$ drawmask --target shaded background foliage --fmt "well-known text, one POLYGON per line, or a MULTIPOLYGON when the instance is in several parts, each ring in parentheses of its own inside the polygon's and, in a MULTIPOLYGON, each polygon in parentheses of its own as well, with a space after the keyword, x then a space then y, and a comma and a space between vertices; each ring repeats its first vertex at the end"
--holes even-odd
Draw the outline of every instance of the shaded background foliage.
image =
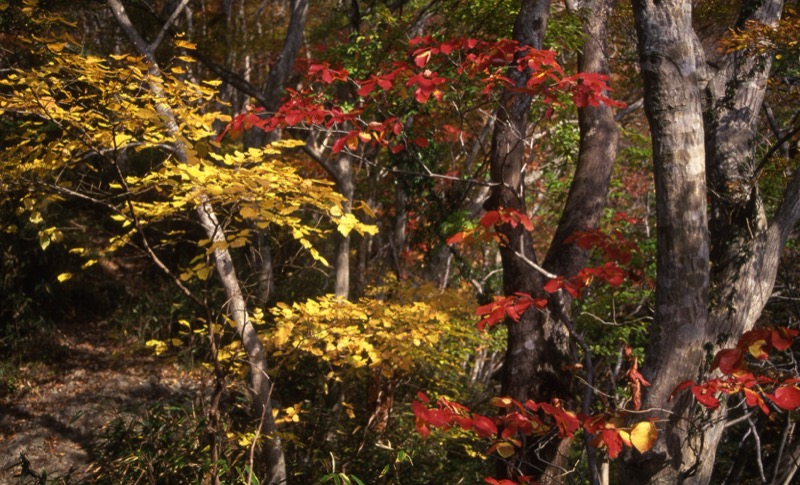
MULTIPOLYGON (((382 229, 378 235, 354 236, 351 248, 355 298, 367 294, 386 302, 408 303, 428 298, 449 302, 450 323, 461 335, 445 335, 437 346, 421 350, 412 373, 387 379, 368 369, 336 365, 311 353, 276 359, 274 395, 292 483, 314 483, 340 472, 368 483, 477 483, 493 469, 491 463, 480 458, 486 447, 467 434, 436 434, 424 443, 415 431, 410 403, 420 390, 448 396, 489 413, 488 399, 499 391, 497 372, 505 339, 502 329, 480 336, 475 329, 474 308, 501 291, 496 247, 478 243, 456 247, 446 245, 447 237, 474 226, 485 193, 469 179, 486 179, 488 143, 482 132, 493 116, 478 87, 466 84, 444 98, 460 110, 456 120, 469 141, 437 140, 435 134, 451 105, 417 104, 409 91, 376 107, 375 119, 401 116, 409 133, 430 141, 397 154, 365 148, 353 157, 356 199, 366 200, 376 213, 373 221, 382 229), (452 174, 457 180, 445 181, 426 175, 424 166, 439 174, 452 174)), ((189 288, 211 304, 205 314, 189 306, 165 276, 148 264, 134 236, 131 245, 85 270, 70 248, 84 247, 99 253, 107 238, 120 230, 102 209, 81 201, 50 201, 41 214, 63 233, 45 250, 40 243, 40 229, 19 206, 26 188, 4 188, 0 208, 3 277, 0 283, 0 352, 8 356, 2 367, 2 392, 13 396, 21 385, 15 379, 15 366, 37 358, 56 366, 64 350, 50 339, 59 325, 80 325, 88 320, 111 320, 116 331, 135 335, 143 348, 148 341, 181 340, 162 354, 191 367, 216 360, 201 330, 217 318, 226 297, 212 279, 187 281, 189 288), (62 284, 56 278, 67 271, 75 276, 62 284)), ((224 481, 237 482, 247 473, 248 434, 252 429, 241 363, 234 356, 215 375, 225 390, 219 404, 211 405, 208 396, 184 396, 128 412, 101 431, 94 449, 98 482, 117 483, 145 473, 174 483, 200 481, 215 469, 224 481), (215 465, 207 453, 210 439, 222 449, 215 465), (223 417, 217 424, 207 421, 211 410, 223 417)), ((629 398, 617 385, 621 348, 629 344, 641 358, 653 312, 651 282, 655 277, 654 207, 648 132, 642 113, 634 111, 619 119, 623 134, 608 206, 601 225, 607 233, 617 229, 638 248, 630 267, 639 271, 640 284, 621 287, 591 286, 572 309, 578 329, 590 343, 597 362, 598 387, 620 403, 629 398)), ((426 2, 314 2, 309 8, 304 47, 286 86, 298 89, 313 82, 307 78, 309 63, 325 61, 361 80, 386 63, 408 57, 406 38, 416 34, 487 39, 508 37, 516 14, 515 1, 442 1, 426 2), (355 30, 353 4, 360 8, 355 30)), ((209 106, 235 116, 254 104, 253 94, 234 87, 234 78, 258 92, 283 43, 290 12, 287 1, 193 1, 174 27, 199 47, 188 54, 200 59, 185 76, 194 81, 228 74, 219 99, 209 106)), ((530 158, 531 215, 537 229, 533 239, 541 253, 552 238, 576 162, 578 134, 574 103, 566 96, 555 107, 536 99, 530 113, 535 132, 530 158)), ((257 248, 233 252, 237 268, 248 268, 241 278, 250 294, 257 295, 258 272, 268 247, 273 280, 260 328, 267 334, 278 326, 267 310, 278 302, 294 303, 332 292, 331 270, 314 261, 286 229, 270 228, 257 248)), ((87 52, 105 56, 129 51, 104 2, 65 2, 53 0, 40 7, 74 17, 82 29, 80 41, 87 52)), ((623 5, 612 15, 612 70, 616 96, 634 106, 641 94, 629 8, 623 5)), ((159 257, 173 270, 185 269, 195 258, 201 232, 192 222, 171 220, 166 226, 151 230, 159 257), (164 236, 169 231, 181 232, 178 241, 164 236)), ((20 37, 41 29, 18 12, 24 3, 13 1, 0 12, 2 66, 40 67, 47 59, 25 56, 19 48, 20 37)), ((746 444, 750 431, 737 427, 720 450, 716 482, 742 483, 759 478, 746 444)), ((554 6, 545 44, 559 53, 559 62, 572 71, 582 41, 580 16, 554 6)), ((797 325, 797 248, 790 246, 765 321, 797 325)), ((769 97, 773 117, 783 123, 794 119, 796 52, 789 45, 779 61, 769 97)), ((796 141, 762 171, 759 182, 772 212, 796 158, 796 141)), ((147 39, 155 37, 177 3, 135 1, 127 5, 133 21, 147 39)), ((758 418, 767 469, 786 428, 758 418)), ((699 11, 700 30, 714 33, 730 13, 720 2, 710 2, 699 11)), ((128 173, 142 175, 161 163, 161 154, 144 151, 125 159, 128 173)), ((342 84, 324 88, 329 104, 356 104, 355 87, 342 84)), ((25 121, 24 117, 3 117, 0 133, 4 149, 13 144, 25 121)), ((290 158, 307 177, 324 178, 326 172, 296 150, 290 158)), ((108 186, 116 176, 98 163, 87 175, 97 186, 108 186)), ((156 53, 164 62, 188 52, 165 41, 156 53)), ((247 144, 246 137, 222 140, 219 153, 233 153, 247 144)), ((285 127, 286 137, 322 136, 309 126, 285 127)), ((324 257, 332 262, 336 247, 331 237, 315 241, 324 257)), ((229 333, 217 342, 222 349, 236 341, 229 333)), ((308 224, 321 224, 310 210, 303 215, 308 224)), ((575 483, 586 479, 586 470, 578 468, 575 483)), ((59 137, 57 130, 41 134, 45 137, 59 137)))

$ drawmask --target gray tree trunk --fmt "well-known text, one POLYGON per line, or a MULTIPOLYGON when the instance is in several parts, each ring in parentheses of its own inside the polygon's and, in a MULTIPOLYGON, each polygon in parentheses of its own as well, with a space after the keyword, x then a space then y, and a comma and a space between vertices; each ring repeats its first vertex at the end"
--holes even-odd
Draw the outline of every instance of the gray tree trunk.
MULTIPOLYGON (((569 297, 561 294, 551 296, 550 308, 543 311, 530 310, 517 322, 508 322, 508 345, 503 370, 502 393, 523 402, 529 398, 540 402, 559 398, 569 406, 576 404, 570 373, 565 370, 574 359, 568 322, 569 297)), ((544 262, 544 268, 551 273, 568 277, 575 275, 586 264, 587 252, 574 244, 568 244, 564 241, 577 231, 593 229, 597 226, 604 207, 617 147, 617 131, 611 109, 606 106, 582 108, 579 113, 581 140, 578 163, 563 214, 544 262)), ((488 211, 503 207, 525 213, 525 195, 523 181, 524 142, 531 99, 529 95, 508 89, 501 98, 490 155, 492 181, 497 184, 485 206, 488 211)), ((510 243, 501 247, 505 295, 521 292, 537 297, 547 297, 542 287, 548 278, 531 264, 537 261, 530 234, 519 225, 499 228, 510 243)), ((564 463, 568 441, 550 440, 527 444, 525 451, 508 463, 500 463, 498 471, 504 478, 518 473, 533 475, 545 483, 562 483, 559 466, 564 463)), ((605 26, 610 4, 607 0, 592 0, 582 5, 587 19, 584 28, 588 38, 579 61, 581 72, 607 73, 606 44, 607 34, 605 26)), ((550 5, 545 1, 528 1, 523 3, 515 25, 514 38, 523 45, 541 49, 550 5)), ((513 70, 508 75, 519 85, 523 85, 530 73, 513 70)))
POLYGON ((639 46, 640 61, 645 90, 644 104, 652 135, 656 193, 657 229, 657 271, 655 321, 652 325, 643 373, 652 385, 644 396, 643 407, 660 409, 654 414, 667 424, 652 451, 642 459, 632 460, 622 467, 622 483, 681 483, 687 470, 697 465, 692 450, 696 433, 687 425, 695 405, 689 394, 684 394, 670 402, 669 398, 674 388, 684 380, 698 378, 705 355, 703 347, 708 318, 709 257, 703 124, 700 87, 704 58, 692 28, 691 3, 687 0, 633 0, 639 46))
MULTIPOLYGON (((267 373, 268 368, 264 348, 250 320, 245 298, 238 280, 230 253, 225 247, 214 250, 215 266, 219 277, 228 298, 227 313, 235 323, 250 364, 251 386, 257 415, 260 419, 262 431, 267 437, 264 455, 268 484, 281 484, 286 482, 286 466, 280 438, 277 434, 271 406, 271 381, 267 373)), ((108 4, 123 31, 140 54, 146 58, 150 66, 149 73, 153 79, 160 79, 161 72, 154 55, 156 45, 148 45, 131 22, 124 7, 119 0, 108 0, 108 4)), ((165 120, 167 129, 176 140, 175 155, 182 162, 186 162, 188 158, 185 146, 179 141, 182 137, 175 117, 169 106, 163 101, 166 97, 159 83, 152 81, 149 87, 157 103, 156 110, 165 120)), ((212 242, 225 242, 225 237, 212 206, 206 202, 201 202, 196 209, 201 225, 212 242)))
MULTIPOLYGON (((797 221, 800 182, 796 173, 785 191, 783 202, 772 222, 768 224, 756 183, 758 161, 754 160, 758 122, 770 67, 769 55, 754 55, 745 51, 725 55, 716 61, 717 71, 707 78, 703 75, 704 57, 691 25, 691 6, 689 2, 635 0, 634 4, 645 89, 645 106, 652 130, 657 188, 658 246, 656 314, 643 373, 654 386, 645 392, 644 408, 660 409, 655 414, 667 423, 653 450, 643 456, 634 453, 619 465, 623 483, 709 483, 724 425, 719 412, 711 416, 698 410, 690 393, 683 393, 670 403, 668 398, 677 384, 687 379, 706 379, 706 356, 732 344, 756 323, 772 291, 781 252, 791 229, 797 221), (708 170, 707 190, 703 178, 703 164, 708 170), (705 102, 701 121, 700 100, 702 90, 705 102), (711 201, 706 225, 706 200, 711 201)), ((737 27, 743 27, 746 19, 772 24, 780 18, 783 0, 743 1, 737 27)))

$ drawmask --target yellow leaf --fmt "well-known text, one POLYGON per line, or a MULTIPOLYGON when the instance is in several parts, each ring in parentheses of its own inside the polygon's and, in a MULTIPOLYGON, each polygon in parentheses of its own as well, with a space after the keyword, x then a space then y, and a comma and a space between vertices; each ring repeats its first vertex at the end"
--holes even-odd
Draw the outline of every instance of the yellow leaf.
POLYGON ((618 433, 621 439, 626 446, 632 446, 631 440, 630 437, 630 433, 624 430, 619 430, 618 433))
POLYGON ((51 240, 49 235, 45 232, 41 232, 39 235, 39 243, 42 250, 46 250, 47 248, 50 244, 51 240))
POLYGON ((123 145, 132 139, 132 138, 133 137, 126 133, 119 133, 115 135, 114 139, 114 143, 115 147, 119 147, 123 145))
POLYGON ((276 331, 273 338, 276 347, 281 347, 287 343, 292 331, 293 325, 291 324, 286 324, 280 326, 276 331))
POLYGON ((204 281, 205 280, 210 276, 212 269, 210 266, 204 266, 196 270, 196 274, 199 279, 204 281))
POLYGON ((748 352, 753 356, 760 359, 765 359, 767 358, 766 354, 762 348, 766 345, 766 341, 764 339, 760 339, 750 344, 748 348, 748 352))
POLYGON ((501 457, 506 459, 514 455, 515 451, 515 448, 513 444, 506 442, 504 442, 497 444, 496 448, 495 448, 497 452, 501 457))
POLYGON ((150 340, 146 342, 146 347, 153 347, 155 355, 159 355, 166 351, 167 347, 166 343, 162 341, 158 340, 150 340))
POLYGON ((650 450, 653 446, 657 438, 657 429, 654 423, 648 421, 644 421, 635 425, 630 434, 630 442, 640 453, 644 453, 650 450))
POLYGON ((240 215, 245 219, 251 219, 255 218, 259 215, 259 211, 251 206, 243 206, 240 210, 240 215))
POLYGON ((356 208, 361 210, 367 214, 370 217, 374 219, 377 217, 375 213, 369 206, 367 203, 362 201, 356 208))
POLYGON ((338 222, 337 230, 344 236, 347 236, 358 223, 357 219, 352 213, 347 213, 342 216, 338 222))
POLYGON ((60 282, 63 282, 70 279, 73 275, 70 273, 62 273, 57 276, 57 280, 60 282))
POLYGON ((188 49, 192 50, 196 49, 196 44, 183 40, 176 40, 175 43, 176 47, 188 49))

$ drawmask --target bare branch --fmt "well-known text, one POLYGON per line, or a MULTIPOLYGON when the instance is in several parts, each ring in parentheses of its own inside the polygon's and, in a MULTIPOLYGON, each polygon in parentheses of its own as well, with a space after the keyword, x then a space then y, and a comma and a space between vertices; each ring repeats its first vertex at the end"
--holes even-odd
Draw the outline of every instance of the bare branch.
POLYGON ((147 49, 154 52, 160 44, 171 26, 186 6, 190 0, 182 0, 180 4, 176 7, 172 14, 169 18, 164 24, 154 40, 149 45, 147 49))

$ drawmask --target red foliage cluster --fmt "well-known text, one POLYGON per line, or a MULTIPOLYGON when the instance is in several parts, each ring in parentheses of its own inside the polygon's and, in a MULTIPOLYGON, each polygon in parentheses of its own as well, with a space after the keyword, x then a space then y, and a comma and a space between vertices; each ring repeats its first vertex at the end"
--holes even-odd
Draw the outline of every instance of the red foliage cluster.
MULTIPOLYGON (((620 265, 629 264, 637 247, 618 230, 607 233, 598 229, 577 232, 566 240, 567 243, 573 242, 584 249, 599 248, 609 261, 600 266, 583 268, 572 278, 559 277, 551 279, 544 284, 543 289, 546 293, 551 294, 562 290, 568 293, 574 298, 579 298, 583 289, 595 281, 601 281, 618 288, 625 280, 638 281, 642 278, 635 272, 623 270, 620 265)), ((513 209, 502 208, 486 212, 480 221, 478 228, 456 233, 447 240, 448 245, 472 239, 481 241, 494 240, 502 244, 502 236, 495 230, 499 225, 508 224, 514 227, 520 224, 528 231, 533 231, 533 225, 528 216, 513 209)), ((481 330, 501 322, 507 317, 517 322, 525 311, 531 307, 542 309, 547 306, 547 299, 537 298, 525 293, 516 293, 512 295, 501 297, 495 296, 494 301, 477 309, 477 315, 482 317, 478 325, 481 330)))
POLYGON ((354 151, 361 143, 376 143, 396 153, 406 149, 406 141, 400 136, 403 126, 397 119, 379 121, 362 119, 365 107, 371 104, 380 104, 384 95, 406 97, 407 90, 413 90, 413 98, 422 105, 432 100, 443 102, 444 93, 457 82, 471 81, 483 86, 483 93, 488 94, 500 87, 509 87, 543 97, 545 102, 553 103, 561 93, 572 93, 574 102, 580 107, 595 106, 601 103, 617 106, 622 104, 607 97, 608 88, 606 75, 583 73, 567 76, 557 61, 554 51, 536 50, 520 46, 509 40, 489 42, 472 39, 453 39, 441 42, 428 37, 419 37, 409 40, 409 61, 393 61, 363 79, 354 79, 346 69, 333 67, 327 62, 311 63, 307 73, 312 83, 300 91, 289 90, 288 100, 273 115, 250 110, 235 117, 218 137, 218 142, 228 135, 234 138, 241 135, 242 129, 255 127, 268 131, 282 127, 311 124, 330 128, 347 121, 353 128, 340 136, 333 144, 332 151, 337 152, 347 148, 354 151), (318 87, 335 83, 352 83, 358 96, 356 107, 346 112, 318 87), (524 87, 516 86, 506 75, 509 66, 515 66, 518 71, 528 70, 532 73, 524 87), (465 78, 457 81, 442 73, 454 67, 456 75, 465 78))
MULTIPOLYGON (((470 411, 467 407, 440 397, 433 405, 426 395, 420 391, 412 406, 416 419, 416 428, 424 438, 430 435, 431 427, 446 430, 456 427, 473 432, 478 436, 491 441, 487 454, 497 453, 501 458, 510 458, 522 445, 521 436, 542 436, 555 431, 559 436, 573 438, 581 429, 592 436, 591 445, 600 448, 605 446, 611 459, 616 458, 625 446, 633 446, 643 452, 650 448, 656 439, 655 427, 648 422, 640 423, 632 427, 625 427, 625 414, 607 412, 588 416, 565 409, 556 398, 550 403, 537 403, 529 400, 523 404, 509 397, 496 397, 491 400, 492 405, 504 410, 505 414, 492 418, 470 411)), ((519 477, 515 481, 487 478, 486 483, 501 484, 533 483, 530 477, 519 477)))
POLYGON ((766 361, 773 350, 782 351, 789 349, 798 334, 798 330, 781 327, 770 329, 765 328, 749 331, 742 335, 735 348, 719 350, 712 362, 710 372, 719 369, 722 376, 699 383, 689 380, 683 382, 673 391, 673 395, 688 388, 700 404, 710 409, 717 409, 720 404, 719 394, 729 395, 743 393, 746 404, 750 407, 758 406, 765 414, 770 414, 770 409, 763 397, 766 397, 779 408, 786 411, 793 411, 800 408, 800 378, 793 376, 780 376, 773 370, 768 373, 754 372, 748 362, 748 354, 752 359, 766 361))
POLYGON ((508 317, 515 321, 519 321, 523 313, 531 306, 541 309, 547 307, 547 300, 542 298, 533 298, 531 295, 523 293, 517 293, 510 296, 494 296, 494 302, 478 307, 476 311, 477 315, 482 317, 477 326, 479 330, 483 330, 487 325, 491 327, 503 321, 508 317))

